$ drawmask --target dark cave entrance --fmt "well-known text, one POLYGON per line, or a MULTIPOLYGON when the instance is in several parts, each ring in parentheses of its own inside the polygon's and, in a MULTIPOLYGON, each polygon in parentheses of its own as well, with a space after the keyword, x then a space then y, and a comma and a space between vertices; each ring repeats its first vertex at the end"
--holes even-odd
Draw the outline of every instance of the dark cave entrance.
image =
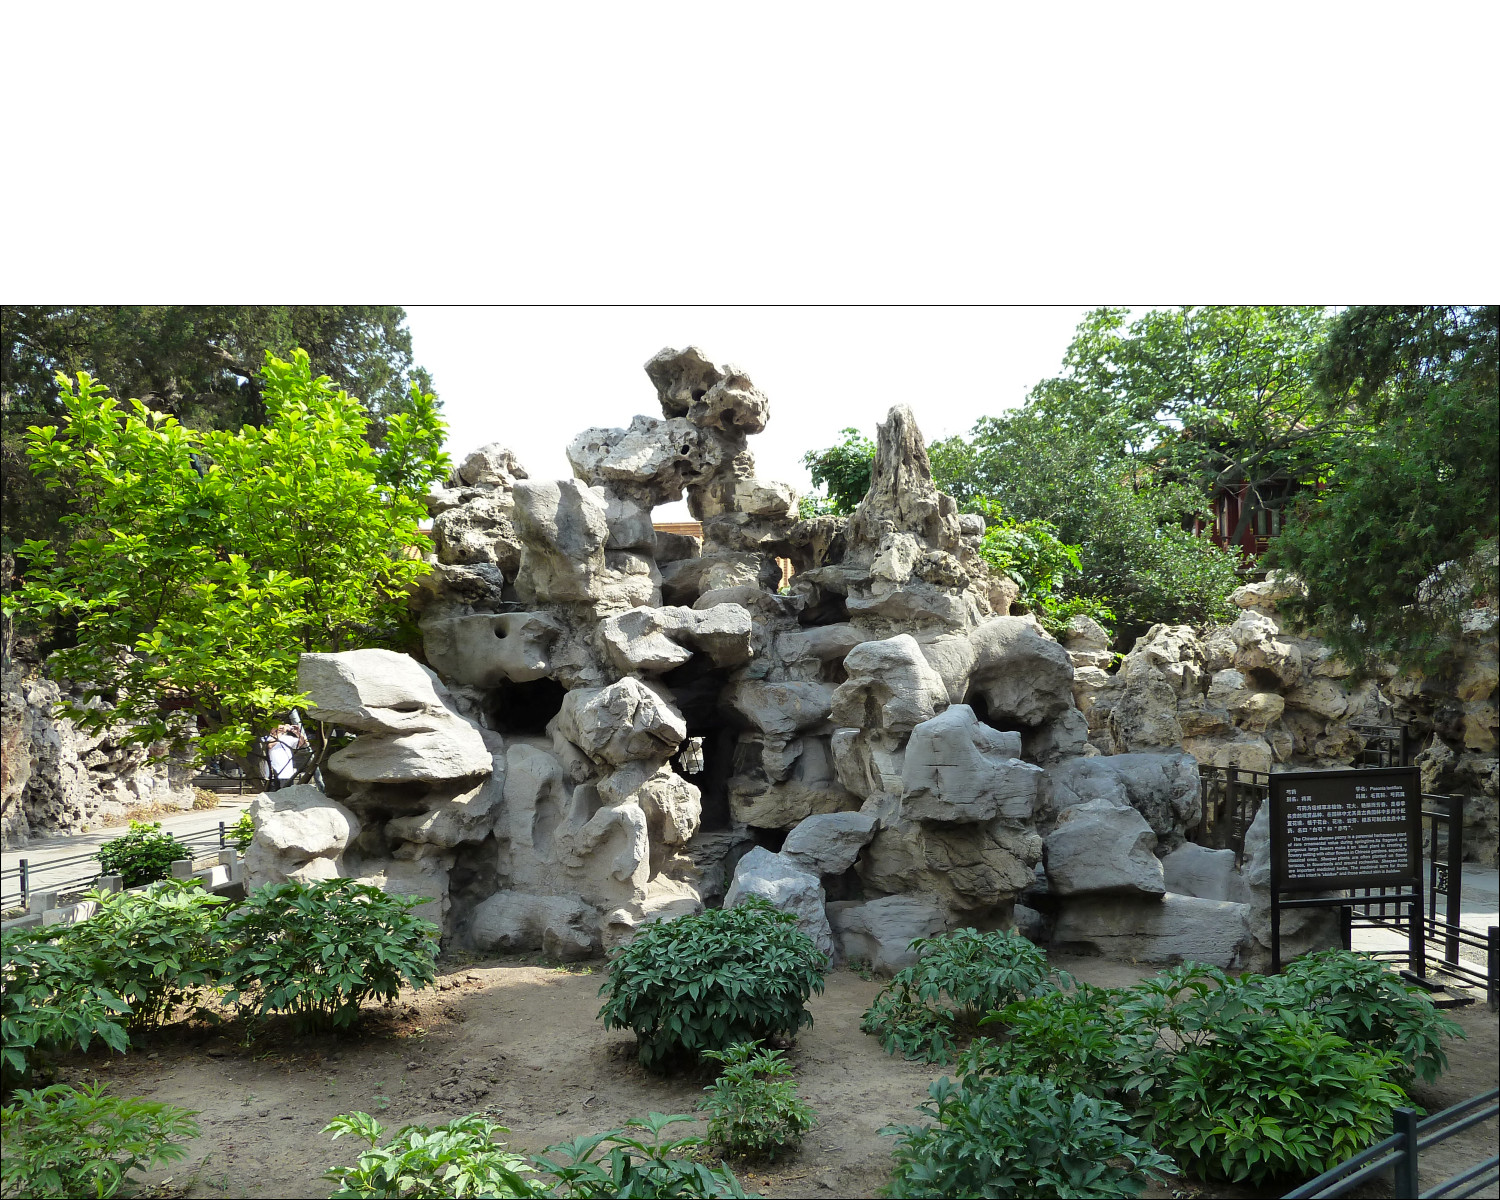
POLYGON ((695 772, 684 771, 680 755, 674 762, 674 769, 700 790, 702 811, 700 828, 705 831, 728 829, 731 825, 728 785, 732 772, 737 733, 723 718, 718 705, 718 697, 727 680, 728 670, 711 667, 705 656, 695 655, 691 661, 661 676, 661 681, 669 690, 687 725, 687 737, 702 739, 703 770, 695 772))
POLYGON ((545 733, 547 725, 560 710, 568 690, 554 679, 545 678, 519 683, 506 682, 489 693, 488 713, 491 728, 507 733, 526 735, 541 735, 545 733))

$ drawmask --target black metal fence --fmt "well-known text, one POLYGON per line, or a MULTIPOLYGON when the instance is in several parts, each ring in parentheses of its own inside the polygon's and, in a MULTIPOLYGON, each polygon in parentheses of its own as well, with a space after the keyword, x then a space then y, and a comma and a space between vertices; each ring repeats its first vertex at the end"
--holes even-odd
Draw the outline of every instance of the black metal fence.
MULTIPOLYGON (((0 908, 6 911, 26 906, 32 893, 45 891, 65 896, 85 891, 97 884, 104 872, 94 851, 33 864, 25 857, 19 858, 16 865, 0 871, 0 908)), ((228 847, 228 830, 225 822, 220 821, 217 827, 188 834, 175 834, 176 839, 196 852, 228 847)))
POLYGON ((1243 862, 1245 835, 1260 807, 1269 797, 1270 777, 1268 773, 1229 766, 1199 765, 1200 793, 1202 808, 1197 839, 1200 844, 1217 849, 1233 848, 1237 866, 1243 862))
POLYGON ((1419 1121, 1415 1110, 1403 1107, 1393 1111, 1394 1134, 1288 1194, 1283 1200, 1320 1200, 1344 1196, 1353 1188, 1387 1171, 1394 1172, 1394 1197, 1468 1197, 1500 1180, 1500 1156, 1492 1156, 1422 1193, 1418 1189, 1419 1153, 1467 1129, 1500 1116, 1500 1088, 1460 1103, 1419 1121))
POLYGON ((1364 740, 1364 747, 1356 756, 1353 765, 1357 767, 1387 767, 1410 766, 1414 755, 1415 745, 1405 725, 1386 726, 1361 723, 1350 723, 1349 728, 1364 740))

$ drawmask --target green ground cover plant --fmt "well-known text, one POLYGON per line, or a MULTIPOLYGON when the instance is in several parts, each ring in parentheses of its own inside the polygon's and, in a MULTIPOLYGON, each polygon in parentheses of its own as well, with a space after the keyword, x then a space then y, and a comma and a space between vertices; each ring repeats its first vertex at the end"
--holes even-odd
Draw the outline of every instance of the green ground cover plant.
POLYGON ((253 821, 248 811, 243 811, 236 822, 226 830, 226 839, 242 854, 247 852, 254 837, 254 828, 253 821))
POLYGON ((1406 1092, 1391 1079, 1400 1061, 1392 1052, 1366 1053, 1322 1026, 1311 1013, 1274 1012, 1243 1015, 1221 1023, 1210 1041, 1189 1046, 1173 1057, 1167 1085, 1153 1092, 1145 1135, 1203 1178, 1261 1183, 1270 1178, 1317 1175, 1381 1139, 1391 1129, 1392 1109, 1407 1102, 1406 1092))
POLYGON ((804 1133, 816 1126, 817 1113, 799 1098, 791 1068, 778 1050, 766 1049, 754 1043, 739 1043, 723 1051, 704 1051, 704 1056, 725 1065, 717 1081, 706 1089, 708 1096, 701 1106, 711 1114, 708 1126, 708 1142, 729 1154, 774 1159, 780 1153, 797 1149, 804 1133))
POLYGON ((393 999, 404 983, 421 990, 434 982, 438 929, 413 912, 429 898, 388 895, 376 887, 344 878, 307 884, 271 884, 258 888, 224 920, 224 938, 232 948, 223 963, 221 978, 227 1001, 260 1018, 279 1012, 290 1013, 298 1030, 313 1031, 347 1027, 358 1019, 361 1002, 370 997, 393 999))
POLYGON ((103 875, 122 875, 126 889, 169 878, 173 861, 193 857, 192 849, 173 835, 161 831, 160 822, 149 823, 131 820, 128 833, 103 843, 97 854, 103 875))
POLYGON ((1004 1032, 999 1039, 977 1038, 961 1060, 964 1082, 1036 1075, 1071 1093, 1121 1105, 1132 1130, 1205 1179, 1262 1182, 1317 1175, 1386 1135, 1394 1106, 1408 1103, 1404 1086, 1415 1073, 1430 1081, 1446 1066, 1441 1040, 1463 1031, 1384 966, 1364 956, 1332 950, 1302 957, 1280 976, 1229 976, 1219 969, 1188 963, 1127 988, 1107 989, 1078 985, 1045 997, 1015 1001, 985 1018, 1004 1032))
POLYGON ((1067 976, 1049 971, 1044 952, 1022 936, 1006 930, 980 933, 973 929, 960 930, 910 943, 919 956, 918 963, 897 973, 863 1016, 861 1029, 878 1037, 886 1052, 935 1063, 952 1062, 959 1044, 973 1032, 987 1011, 994 1011, 1015 1000, 1056 990, 1058 978, 1070 983, 1067 976))
POLYGON ((402 1127, 386 1145, 380 1145, 386 1131, 374 1117, 362 1112, 337 1116, 322 1132, 332 1134, 335 1141, 346 1134, 364 1139, 369 1145, 352 1167, 332 1167, 324 1176, 339 1185, 331 1200, 363 1200, 375 1197, 528 1197, 536 1194, 533 1183, 524 1177, 532 1171, 523 1158, 506 1150, 494 1135, 510 1131, 474 1113, 434 1128, 416 1125, 402 1127))
POLYGON ((161 1103, 109 1095, 106 1085, 97 1084, 78 1089, 61 1084, 38 1090, 17 1090, 13 1103, 0 1110, 0 1127, 5 1145, 1 1175, 6 1196, 49 1197, 111 1197, 129 1191, 135 1183, 130 1173, 185 1157, 184 1143, 200 1134, 193 1112, 161 1103))
POLYGON ((890 1126, 881 1132, 898 1138, 893 1154, 897 1165, 889 1194, 899 1197, 1065 1197, 1082 1199, 1137 1196, 1146 1183, 1145 1171, 1175 1173, 1170 1159, 1128 1130, 1129 1114, 1116 1102, 1094 1098, 1032 1075, 1001 1077, 975 1074, 955 1082, 945 1076, 928 1087, 931 1100, 918 1109, 935 1121, 927 1126, 890 1126))
POLYGON ((575 1200, 614 1197, 749 1198, 731 1169, 707 1164, 690 1157, 703 1146, 703 1138, 690 1137, 668 1140, 662 1134, 671 1125, 692 1120, 691 1116, 651 1113, 645 1120, 629 1121, 625 1128, 579 1137, 526 1159, 508 1150, 495 1136, 509 1131, 474 1113, 437 1127, 405 1126, 384 1146, 385 1130, 368 1114, 357 1112, 336 1117, 322 1132, 360 1137, 370 1144, 353 1167, 332 1167, 324 1176, 339 1185, 331 1200, 357 1200, 484 1196, 508 1198, 560 1197, 575 1200))
POLYGON ((736 1043, 794 1036, 801 1027, 813 1023, 805 1002, 814 991, 822 991, 827 959, 797 927, 795 915, 779 911, 758 897, 730 909, 713 910, 647 925, 612 957, 600 994, 607 998, 599 1013, 607 1028, 629 1029, 637 1036, 639 1061, 650 1070, 663 1071, 695 1064, 705 1050, 723 1050, 736 1043))
POLYGON ((197 880, 168 880, 157 881, 143 890, 117 893, 91 892, 85 897, 99 906, 92 917, 67 927, 57 941, 62 951, 76 961, 94 983, 123 998, 130 1006, 129 1024, 133 1031, 153 1029, 168 1023, 181 1005, 192 1001, 216 983, 221 927, 216 910, 229 902, 203 889, 197 880))
POLYGON ((129 1045, 124 1019, 131 1009, 120 997, 96 982, 83 967, 53 939, 53 930, 6 933, 0 941, 0 981, 0 1032, 3 1038, 0 1078, 7 1088, 32 1076, 47 1051, 76 1048, 87 1051, 96 1040, 123 1054, 129 1045))

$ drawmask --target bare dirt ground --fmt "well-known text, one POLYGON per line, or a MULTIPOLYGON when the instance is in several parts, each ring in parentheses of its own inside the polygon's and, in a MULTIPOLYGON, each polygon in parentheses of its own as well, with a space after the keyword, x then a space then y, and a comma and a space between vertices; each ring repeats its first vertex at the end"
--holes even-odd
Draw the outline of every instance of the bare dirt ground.
MULTIPOLYGON (((197 1109, 202 1132, 183 1161, 151 1175, 160 1195, 196 1197, 327 1197, 332 1186, 320 1176, 330 1165, 352 1163, 358 1150, 348 1137, 334 1143, 320 1130, 337 1114, 358 1110, 374 1113, 391 1130, 408 1123, 432 1125, 478 1110, 511 1129, 510 1146, 532 1152, 585 1132, 608 1130, 649 1112, 694 1113, 707 1078, 660 1079, 637 1065, 630 1034, 605 1030, 597 1019, 602 963, 562 969, 498 959, 443 967, 439 988, 369 1011, 355 1037, 298 1039, 276 1024, 245 1046, 242 1027, 174 1027, 125 1057, 79 1056, 60 1063, 59 1081, 108 1080, 115 1091, 197 1109)), ((828 975, 826 991, 809 1002, 815 1021, 789 1053, 802 1095, 822 1116, 798 1154, 767 1167, 735 1165, 748 1190, 769 1197, 869 1197, 889 1181, 891 1139, 878 1136, 883 1125, 919 1122, 915 1107, 943 1070, 890 1057, 859 1028, 859 1019, 882 985, 842 970, 828 975)), ((1454 1012, 1470 1036, 1450 1046, 1451 1070, 1432 1088, 1417 1087, 1414 1098, 1431 1112, 1496 1086, 1497 1017, 1479 1005, 1454 1012)), ((1423 1188, 1494 1152, 1493 1121, 1423 1154, 1423 1188)), ((1093 983, 1120 987, 1150 973, 1134 965, 1054 956, 1054 963, 1093 983)), ((1278 1193, 1182 1180, 1149 1189, 1150 1197, 1258 1196, 1278 1193)), ((1389 1186, 1376 1184, 1362 1195, 1390 1195, 1389 1186)), ((672 1127, 701 1134, 703 1123, 672 1127)))

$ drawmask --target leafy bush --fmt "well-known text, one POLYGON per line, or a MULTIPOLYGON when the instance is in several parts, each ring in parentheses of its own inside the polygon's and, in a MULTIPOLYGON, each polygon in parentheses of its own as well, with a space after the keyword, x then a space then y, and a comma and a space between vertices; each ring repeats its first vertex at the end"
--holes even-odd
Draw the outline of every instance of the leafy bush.
POLYGON ((1310 1011, 1324 1027, 1359 1046, 1395 1053, 1404 1063, 1400 1082, 1407 1083, 1414 1076, 1429 1084, 1447 1069, 1448 1061, 1441 1044, 1444 1038, 1467 1037, 1461 1025, 1442 1014, 1423 990, 1405 982, 1385 964, 1360 954, 1334 949, 1297 958, 1281 975, 1266 979, 1263 984, 1281 1008, 1310 1011))
POLYGON ((624 1129, 580 1137, 551 1147, 533 1159, 533 1166, 552 1175, 555 1181, 548 1192, 538 1193, 578 1200, 613 1197, 644 1197, 749 1198, 735 1175, 727 1167, 712 1167, 685 1156, 702 1145, 702 1139, 692 1137, 663 1142, 662 1130, 672 1124, 693 1120, 691 1116, 650 1113, 645 1121, 630 1121, 624 1129), (561 1152, 568 1158, 553 1157, 561 1152))
POLYGON ((119 997, 93 980, 73 956, 55 943, 51 930, 8 934, 1 938, 0 965, 0 1031, 3 1035, 3 1080, 7 1086, 24 1078, 35 1068, 40 1053, 47 1049, 74 1046, 86 1051, 96 1038, 122 1054, 128 1047, 128 1035, 117 1017, 130 1014, 129 1006, 119 997))
POLYGON ((1169 1054, 1159 1040, 1159 1029, 1126 1007, 1130 992, 1078 984, 1074 991, 1024 999, 986 1017, 980 1024, 1000 1023, 1006 1028, 1006 1038, 999 1042, 977 1037, 959 1061, 963 1074, 1029 1075, 1050 1080, 1065 1092, 1078 1092, 1131 1106, 1168 1072, 1169 1054))
POLYGON ((148 823, 131 820, 128 833, 103 843, 97 854, 103 875, 123 875, 125 887, 129 888, 169 878, 173 861, 193 857, 192 849, 173 835, 162 832, 159 822, 148 823))
POLYGON ((190 1111, 137 1098, 121 1098, 108 1095, 106 1085, 98 1084, 79 1089, 58 1085, 35 1091, 19 1090, 13 1104, 0 1109, 0 1127, 5 1145, 2 1174, 6 1194, 40 1197, 114 1196, 130 1183, 130 1171, 181 1159, 186 1153, 180 1142, 197 1137, 200 1131, 190 1111))
POLYGON ((493 1135, 510 1131, 473 1113, 433 1129, 416 1125, 403 1126, 388 1145, 379 1145, 386 1132, 374 1118, 362 1111, 336 1117, 322 1132, 332 1132, 334 1141, 348 1133, 365 1139, 369 1144, 354 1166, 330 1168, 324 1176, 339 1185, 331 1200, 365 1200, 369 1198, 486 1197, 529 1197, 540 1194, 524 1176, 532 1171, 523 1158, 505 1150, 493 1135))
POLYGON ((897 973, 863 1016, 861 1029, 878 1037, 886 1052, 931 1062, 951 1062, 955 1054, 957 1041, 970 1034, 984 1014, 1024 997, 1041 994, 1056 988, 1043 951, 1021 936, 1004 930, 982 934, 971 928, 911 942, 920 957, 916 964, 897 973))
POLYGON ((929 1086, 931 1101, 918 1109, 936 1120, 934 1126, 891 1126, 881 1133, 898 1135, 891 1195, 902 1197, 1128 1197, 1140 1194, 1146 1170, 1173 1172, 1171 1161, 1127 1130, 1128 1115, 1120 1105, 1062 1089, 1056 1083, 1031 1076, 1007 1077, 971 1075, 956 1083, 945 1077, 929 1086))
POLYGON ((704 1051, 704 1056, 725 1063, 725 1070, 706 1091, 710 1094, 701 1106, 712 1114, 708 1127, 708 1140, 732 1155, 775 1157, 778 1151, 797 1148, 804 1133, 815 1126, 817 1113, 798 1097, 795 1079, 780 1051, 763 1049, 752 1043, 739 1043, 723 1051, 704 1051))
POLYGON ((297 883, 269 884, 256 889, 224 921, 225 937, 234 947, 221 968, 227 999, 263 1017, 272 1012, 290 1012, 301 1031, 348 1026, 358 1018, 361 1001, 372 996, 393 1000, 404 982, 421 990, 434 982, 437 929, 411 912, 429 898, 388 895, 376 887, 341 878, 305 885, 297 883))
POLYGON ((1390 1079, 1400 1062, 1395 1054, 1358 1052, 1347 1040, 1325 1029, 1311 1013, 1246 1013, 1218 1024, 1211 1040, 1187 1046, 1173 1058, 1167 1085, 1153 1090, 1145 1135, 1205 1178, 1246 1179, 1257 1185, 1273 1175, 1317 1175, 1384 1137, 1391 1127, 1392 1109, 1406 1102, 1406 1093, 1390 1079))
POLYGON ((649 924, 611 958, 608 978, 599 991, 608 998, 598 1014, 608 1028, 632 1029, 638 1040, 638 1060, 647 1068, 660 1071, 695 1062, 702 1052, 777 1036, 793 1036, 813 1019, 804 1004, 813 991, 822 991, 827 959, 797 927, 795 917, 756 897, 736 906, 649 924))
POLYGON ((141 891, 119 893, 89 892, 87 897, 99 906, 94 916, 66 928, 57 943, 97 983, 130 1003, 132 1029, 151 1029, 166 1023, 181 1004, 194 998, 198 990, 212 985, 217 969, 219 927, 214 910, 228 901, 205 891, 197 881, 162 880, 141 891))
POLYGON ((243 811, 236 822, 226 830, 226 839, 242 854, 247 851, 254 837, 254 826, 253 821, 248 811, 243 811))

